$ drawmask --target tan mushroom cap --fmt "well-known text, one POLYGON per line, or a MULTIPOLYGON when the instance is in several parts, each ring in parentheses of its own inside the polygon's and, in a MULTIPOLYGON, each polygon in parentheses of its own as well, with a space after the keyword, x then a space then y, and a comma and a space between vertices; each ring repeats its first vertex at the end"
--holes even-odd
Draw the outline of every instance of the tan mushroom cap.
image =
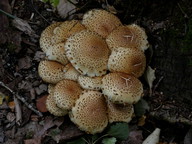
POLYGON ((108 117, 110 123, 115 122, 127 122, 127 123, 131 121, 132 118, 134 113, 134 109, 132 104, 128 105, 124 106, 126 105, 115 104, 109 101, 107 101, 107 105, 108 117))
POLYGON ((88 74, 87 75, 92 77, 96 76, 100 76, 104 75, 107 71, 107 64, 110 52, 106 43, 100 36, 95 33, 88 30, 84 30, 80 32, 75 34, 68 38, 68 39, 65 44, 66 55, 69 60, 75 68, 77 70, 82 74, 84 75, 88 74))
POLYGON ((48 87, 48 92, 49 94, 54 93, 55 84, 49 84, 48 87))
POLYGON ((147 39, 147 36, 144 29, 137 25, 136 24, 132 24, 132 25, 121 26, 116 29, 110 33, 106 39, 106 41, 110 49, 114 49, 118 47, 134 47, 142 50, 142 51, 146 50, 149 46, 147 39))
POLYGON ((56 84, 54 92, 54 99, 56 103, 57 106, 62 109, 67 110, 72 110, 70 109, 74 106, 75 102, 79 97, 82 92, 82 90, 79 84, 73 81, 64 79, 64 80, 61 81, 56 84))
POLYGON ((126 105, 129 104, 133 104, 139 101, 143 93, 143 87, 141 82, 136 78, 134 76, 123 73, 110 73, 106 75, 105 75, 102 80, 102 91, 104 95, 108 97, 108 99, 114 103, 118 104, 122 104, 126 105))
POLYGON ((53 93, 50 93, 47 98, 46 101, 46 107, 48 111, 52 114, 56 116, 63 116, 67 114, 69 112, 67 110, 63 110, 58 107, 57 106, 54 100, 53 93))
POLYGON ((46 57, 47 55, 47 59, 50 60, 56 61, 64 65, 65 65, 69 62, 66 56, 64 47, 64 43, 57 43, 59 44, 55 44, 51 46, 50 47, 50 48, 45 51, 46 57))
POLYGON ((54 29, 54 35, 52 37, 52 41, 55 43, 59 43, 64 42, 68 39, 67 38, 74 34, 78 32, 80 32, 80 31, 85 29, 85 25, 84 27, 80 22, 81 21, 76 20, 72 20, 70 21, 66 21, 64 22, 54 29))
POLYGON ((82 24, 90 30, 95 32, 99 34, 100 35, 105 38, 116 28, 122 24, 118 18, 114 15, 109 12, 105 11, 106 10, 93 9, 84 14, 82 22, 82 24))
POLYGON ((83 89, 92 90, 100 90, 102 86, 102 77, 87 77, 89 76, 80 75, 78 78, 78 82, 83 89))
POLYGON ((61 80, 64 79, 64 75, 65 71, 64 70, 64 66, 61 64, 57 62, 45 60, 41 61, 40 62, 38 68, 38 73, 39 75, 43 80, 44 81, 48 83, 55 84, 61 80))
POLYGON ((115 49, 114 49, 111 54, 108 61, 108 69, 112 72, 121 72, 133 75, 136 77, 139 77, 144 73, 146 65, 146 61, 145 54, 141 50, 134 48, 128 48, 120 47, 115 49))
POLYGON ((70 80, 77 81, 78 78, 80 74, 72 65, 71 63, 70 63, 66 65, 64 69, 66 71, 64 75, 64 78, 70 80))
POLYGON ((102 132, 107 125, 108 124, 107 109, 105 99, 100 92, 96 91, 84 91, 84 93, 80 95, 80 97, 76 102, 75 106, 72 109, 71 113, 69 113, 69 114, 71 121, 75 123, 79 128, 80 129, 90 134, 94 134, 97 133, 102 132))
POLYGON ((49 26, 41 33, 40 40, 40 45, 41 49, 45 52, 49 49, 51 48, 49 47, 53 45, 53 44, 51 40, 52 37, 54 33, 53 32, 55 28, 61 24, 61 22, 58 22, 54 23, 49 26))

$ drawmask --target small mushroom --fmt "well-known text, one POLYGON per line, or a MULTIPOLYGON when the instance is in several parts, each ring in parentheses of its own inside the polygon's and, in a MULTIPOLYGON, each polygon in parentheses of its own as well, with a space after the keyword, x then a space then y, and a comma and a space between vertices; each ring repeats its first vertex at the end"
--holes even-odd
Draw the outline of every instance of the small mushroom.
POLYGON ((84 27, 80 22, 81 21, 76 20, 72 20, 70 21, 66 21, 62 23, 57 27, 54 30, 54 35, 52 37, 52 41, 55 43, 62 43, 60 42, 64 43, 67 39, 69 37, 74 34, 78 32, 80 32, 80 31, 85 29, 85 25, 84 27))
POLYGON ((124 106, 126 105, 115 104, 110 101, 107 101, 107 106, 108 110, 107 108, 109 122, 111 123, 116 122, 128 122, 126 123, 130 122, 134 113, 133 105, 132 104, 128 105, 124 106))
POLYGON ((76 100, 80 97, 79 96, 82 92, 82 90, 79 84, 71 80, 67 80, 65 79, 63 80, 62 80, 56 84, 54 91, 54 98, 56 105, 60 108, 64 110, 71 110, 71 109, 74 105, 76 100))
POLYGON ((64 75, 65 71, 64 70, 64 66, 61 64, 57 62, 45 60, 41 61, 40 62, 38 68, 38 73, 39 75, 43 80, 44 81, 48 83, 55 84, 61 80, 64 79, 64 75))
POLYGON ((70 80, 77 81, 78 78, 80 74, 72 65, 71 63, 70 63, 66 65, 64 69, 66 71, 64 75, 64 78, 70 80))
POLYGON ((115 49, 114 49, 111 54, 108 61, 108 69, 112 72, 121 72, 126 73, 132 75, 136 76, 134 77, 139 77, 144 73, 146 65, 146 61, 145 54, 141 50, 134 48, 128 48, 120 47, 115 49))
POLYGON ((114 103, 118 104, 122 104, 126 105, 129 104, 133 104, 139 101, 143 93, 143 87, 141 82, 136 78, 134 76, 123 73, 110 73, 106 75, 105 75, 102 80, 102 91, 105 96, 107 96, 108 99, 114 103))
POLYGON ((147 39, 147 36, 144 29, 137 25, 136 24, 132 24, 132 25, 121 26, 116 29, 110 33, 106 39, 106 41, 110 49, 114 49, 118 47, 134 47, 142 50, 142 51, 146 50, 149 46, 147 39))
POLYGON ((93 134, 102 132, 107 125, 108 124, 107 109, 105 99, 100 92, 96 91, 91 91, 84 91, 84 93, 80 95, 80 97, 76 102, 75 106, 72 109, 72 110, 69 114, 71 121, 75 123, 79 128, 80 129, 90 134, 93 134))
POLYGON ((102 36, 104 38, 105 38, 116 28, 122 24, 118 18, 114 15, 109 12, 108 12, 104 10, 97 9, 93 9, 84 14, 82 22, 82 24, 90 30, 95 32, 102 36))
POLYGON ((81 73, 81 74, 91 76, 89 77, 100 76, 106 74, 107 70, 107 64, 110 52, 106 43, 99 35, 95 33, 88 30, 84 30, 80 32, 75 34, 68 38, 65 44, 66 55, 69 60, 75 68, 75 69, 81 73))
POLYGON ((48 111, 52 114, 56 116, 63 116, 69 113, 68 112, 67 110, 60 109, 56 104, 54 100, 53 94, 53 90, 48 96, 46 100, 46 107, 48 111))
POLYGON ((78 82, 83 89, 92 90, 100 90, 102 86, 102 77, 87 77, 89 76, 80 75, 78 78, 78 82))

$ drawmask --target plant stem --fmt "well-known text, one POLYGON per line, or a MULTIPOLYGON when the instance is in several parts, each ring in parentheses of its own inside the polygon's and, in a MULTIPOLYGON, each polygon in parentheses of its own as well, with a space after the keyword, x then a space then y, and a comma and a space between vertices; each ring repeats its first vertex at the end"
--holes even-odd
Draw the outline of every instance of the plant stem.
POLYGON ((13 19, 18 18, 15 16, 11 15, 11 14, 4 11, 5 10, 0 9, 0 12, 13 19))

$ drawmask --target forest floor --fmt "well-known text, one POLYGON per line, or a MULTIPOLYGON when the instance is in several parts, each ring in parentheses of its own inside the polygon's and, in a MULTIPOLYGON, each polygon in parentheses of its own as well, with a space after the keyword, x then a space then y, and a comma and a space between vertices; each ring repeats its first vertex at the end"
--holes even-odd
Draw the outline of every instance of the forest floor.
MULTIPOLYGON (((68 19, 81 19, 83 13, 92 8, 103 8, 116 13, 124 24, 137 23, 145 28, 150 42, 152 51, 145 53, 148 57, 148 64, 155 68, 154 57, 150 57, 151 55, 160 44, 156 41, 163 39, 158 35, 172 25, 172 20, 165 17, 166 13, 170 7, 168 7, 164 1, 149 3, 151 2, 137 2, 130 1, 125 4, 119 0, 103 1, 105 0, 79 0, 77 4, 75 12, 62 18, 51 5, 37 0, 0 0, 0 9, 1 9, 23 20, 30 25, 31 29, 30 30, 22 23, 14 23, 12 17, 0 14, 0 81, 14 92, 11 92, 3 86, 0 86, 0 143, 9 144, 16 144, 20 143, 31 144, 40 144, 38 143, 54 144, 58 141, 65 142, 73 140, 84 135, 76 126, 69 122, 68 117, 60 118, 56 118, 44 109, 43 104, 44 100, 47 95, 47 86, 38 75, 37 68, 40 61, 45 58, 45 54, 41 50, 39 46, 39 38, 41 33, 47 26, 56 21, 64 21, 68 19), (22 101, 15 98, 15 94, 23 98, 35 108, 43 113, 43 117, 38 116, 38 114, 28 108, 29 104, 25 105, 22 101), (58 134, 58 128, 61 127, 63 131, 58 134), (156 9, 156 8, 159 4, 162 8, 156 9)), ((179 106, 183 105, 174 100, 167 100, 167 98, 163 91, 158 88, 161 82, 162 78, 161 74, 157 74, 154 83, 152 96, 149 96, 149 89, 146 81, 142 76, 141 80, 144 84, 145 93, 144 98, 150 107, 148 110, 139 117, 135 117, 130 124, 130 139, 128 139, 117 143, 126 144, 139 144, 156 128, 161 128, 160 143, 158 144, 192 144, 192 131, 190 128, 192 124, 192 113, 191 108, 179 108, 179 106), (157 111, 160 109, 167 113, 166 109, 170 109, 174 111, 175 116, 174 120, 166 119, 166 115, 157 111), (165 101, 166 105, 162 108, 162 105, 165 101), (180 119, 180 115, 186 119, 180 119), (178 110, 181 114, 178 114, 178 110)), ((188 7, 184 1, 175 2, 177 6, 184 18, 189 19, 189 15, 185 14, 186 7, 188 7)))

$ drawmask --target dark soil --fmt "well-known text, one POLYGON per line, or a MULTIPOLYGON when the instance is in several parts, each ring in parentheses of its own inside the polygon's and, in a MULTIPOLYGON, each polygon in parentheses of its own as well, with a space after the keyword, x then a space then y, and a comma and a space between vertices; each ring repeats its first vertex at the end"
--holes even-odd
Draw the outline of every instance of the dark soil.
MULTIPOLYGON (((110 0, 107 3, 115 8, 118 16, 124 24, 137 23, 146 29, 149 41, 152 51, 148 50, 146 52, 147 60, 149 65, 156 70, 156 80, 154 81, 153 92, 151 96, 149 94, 149 89, 143 77, 141 79, 144 85, 145 91, 144 99, 149 103, 150 110, 145 114, 146 118, 144 126, 137 126, 140 117, 135 118, 130 125, 143 132, 143 140, 157 127, 162 128, 160 140, 163 144, 170 143, 174 143, 183 144, 186 135, 192 124, 192 45, 192 2, 189 0, 173 0, 167 1, 163 0, 155 1, 142 0, 144 1, 110 0)), ((25 98, 27 102, 31 103, 35 108, 36 100, 47 94, 47 84, 42 81, 37 72, 38 62, 45 57, 39 46, 39 37, 42 31, 50 24, 55 21, 65 21, 68 17, 64 19, 60 17, 51 5, 42 2, 38 0, 0 0, 0 8, 28 22, 31 27, 37 36, 32 36, 16 29, 12 24, 12 19, 4 15, 0 14, 0 81, 4 83, 15 92, 25 98)), ((22 103, 19 102, 22 112, 22 120, 19 124, 15 119, 15 110, 11 109, 11 102, 13 102, 13 95, 3 87, 0 87, 0 92, 6 97, 0 107, 0 143, 21 143, 28 139, 32 139, 32 137, 27 135, 26 125, 43 121, 48 120, 48 122, 58 120, 54 117, 47 117, 51 115, 47 112, 43 113, 43 118, 39 117, 22 103), (17 133, 23 130, 25 134, 17 133), (12 116, 11 119, 8 115, 12 116)), ((101 8, 106 5, 105 1, 99 0, 79 0, 77 5, 78 9, 76 13, 72 16, 76 18, 81 18, 81 14, 92 8, 101 8)), ((70 130, 63 132, 62 140, 66 141, 75 138, 84 134, 73 125, 68 123, 61 126, 65 128, 67 125, 70 130)), ((41 143, 56 143, 55 139, 47 136, 43 132, 44 138, 41 143)), ((52 124, 55 129, 58 124, 52 124)), ((188 141, 186 144, 192 143, 192 141, 188 141)), ((124 143, 129 143, 125 141, 124 143)))

